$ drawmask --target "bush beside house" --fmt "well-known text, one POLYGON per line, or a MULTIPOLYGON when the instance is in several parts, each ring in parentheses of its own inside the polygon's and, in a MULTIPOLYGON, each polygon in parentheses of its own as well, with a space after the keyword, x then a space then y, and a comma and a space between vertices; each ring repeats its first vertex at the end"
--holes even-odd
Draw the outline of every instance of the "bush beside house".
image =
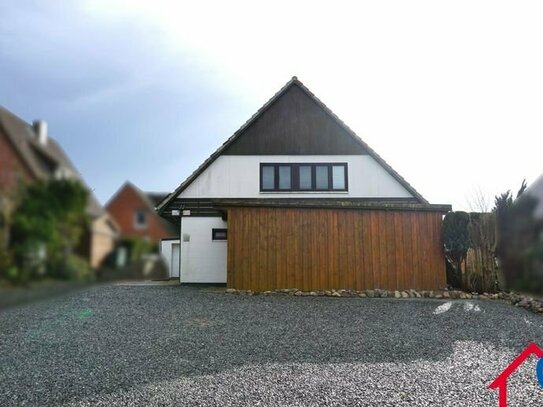
POLYGON ((541 197, 528 192, 523 193, 526 188, 524 184, 517 196, 514 201, 509 191, 496 198, 496 211, 499 238, 496 252, 503 275, 505 285, 511 289, 519 291, 543 294, 543 219, 535 215, 541 197))
POLYGON ((443 220, 443 242, 448 263, 448 284, 455 288, 478 292, 496 292, 504 289, 530 293, 543 293, 543 242, 541 238, 543 230, 543 221, 538 219, 533 215, 539 201, 533 196, 522 193, 527 189, 524 181, 515 198, 509 190, 495 198, 495 207, 488 213, 449 212, 443 220))
POLYGON ((93 275, 88 262, 77 254, 77 248, 83 232, 89 221, 85 209, 87 204, 88 194, 86 190, 79 182, 70 180, 50 180, 21 187, 20 192, 8 216, 4 216, 2 226, 3 246, 0 253, 1 264, 0 277, 14 283, 25 283, 30 280, 47 277, 64 279, 85 280, 91 279, 93 275))

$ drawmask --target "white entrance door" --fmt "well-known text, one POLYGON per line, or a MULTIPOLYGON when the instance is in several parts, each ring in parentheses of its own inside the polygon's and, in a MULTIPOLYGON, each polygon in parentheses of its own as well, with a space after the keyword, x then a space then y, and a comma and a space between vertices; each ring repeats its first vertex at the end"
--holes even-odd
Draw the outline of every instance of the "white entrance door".
POLYGON ((180 244, 175 242, 172 246, 171 264, 170 266, 171 274, 170 278, 179 278, 180 274, 180 244))

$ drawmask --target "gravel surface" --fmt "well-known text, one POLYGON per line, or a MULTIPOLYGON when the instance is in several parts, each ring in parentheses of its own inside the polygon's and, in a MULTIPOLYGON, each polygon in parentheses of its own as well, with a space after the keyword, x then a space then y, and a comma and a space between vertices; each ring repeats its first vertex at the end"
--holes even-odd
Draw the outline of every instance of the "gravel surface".
MULTIPOLYGON (((455 301, 419 299, 379 299, 229 295, 195 287, 163 286, 98 286, 69 295, 6 310, 0 313, 0 406, 95 405, 280 405, 447 406, 482 405, 497 406, 497 391, 486 386, 530 342, 543 343, 543 318, 527 311, 494 301, 455 301)), ((509 380, 509 406, 543 405, 543 392, 535 378, 535 358, 531 358, 509 380)))
POLYGON ((14 287, 0 286, 0 312, 6 308, 26 303, 45 299, 59 295, 68 292, 86 288, 89 287, 89 283, 82 283, 66 281, 53 281, 42 281, 32 283, 25 287, 14 287))

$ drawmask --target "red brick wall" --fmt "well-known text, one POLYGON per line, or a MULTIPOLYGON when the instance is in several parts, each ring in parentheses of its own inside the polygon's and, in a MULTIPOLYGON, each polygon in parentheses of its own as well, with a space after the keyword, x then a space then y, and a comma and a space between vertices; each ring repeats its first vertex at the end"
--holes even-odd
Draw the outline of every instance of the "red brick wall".
POLYGON ((152 241, 158 241, 162 238, 174 236, 172 232, 163 222, 161 218, 157 215, 155 211, 150 209, 141 198, 138 192, 131 185, 125 185, 112 199, 107 205, 106 209, 118 224, 121 230, 121 237, 139 237, 146 238, 152 241), (141 210, 145 211, 148 225, 144 228, 136 228, 134 219, 136 210, 141 210))
POLYGON ((31 175, 28 169, 25 167, 16 151, 0 127, 0 190, 9 191, 15 189, 20 181, 27 181, 31 179, 31 175))

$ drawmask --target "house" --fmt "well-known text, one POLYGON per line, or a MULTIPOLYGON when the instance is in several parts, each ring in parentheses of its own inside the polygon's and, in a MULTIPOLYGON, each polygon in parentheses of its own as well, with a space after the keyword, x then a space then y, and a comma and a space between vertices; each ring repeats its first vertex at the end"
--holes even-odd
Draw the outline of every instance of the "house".
POLYGON ((538 358, 543 358, 543 350, 538 346, 534 343, 531 343, 495 380, 491 383, 488 387, 492 389, 498 389, 499 393, 499 407, 507 407, 507 380, 518 368, 521 365, 532 355, 534 355, 538 358))
POLYGON ((170 253, 171 276, 180 275, 180 282, 201 283, 225 283, 231 288, 261 291, 283 288, 297 288, 305 291, 329 289, 437 289, 446 286, 444 253, 440 241, 442 215, 452 208, 448 205, 431 205, 424 198, 297 79, 293 78, 157 207, 158 214, 179 226, 180 241, 167 241, 162 251, 170 253))
MULTIPOLYGON (((85 185, 84 181, 79 173, 60 146, 47 132, 47 124, 42 121, 35 121, 32 126, 4 108, 0 106, 0 190, 4 196, 15 193, 21 183, 31 183, 40 180, 45 180, 67 178, 77 180, 85 185)), ((88 187, 89 195, 86 211, 90 219, 90 224, 82 239, 81 252, 89 261, 92 267, 98 267, 109 252, 113 249, 117 235, 117 227, 107 212, 103 209, 88 187)))
POLYGON ((166 197, 168 193, 157 193, 143 192, 133 184, 127 181, 120 188, 112 197, 105 206, 107 211, 119 226, 121 238, 140 238, 148 241, 157 243, 163 238, 169 238, 177 235, 177 229, 173 224, 158 216, 155 210, 156 205, 166 197))

